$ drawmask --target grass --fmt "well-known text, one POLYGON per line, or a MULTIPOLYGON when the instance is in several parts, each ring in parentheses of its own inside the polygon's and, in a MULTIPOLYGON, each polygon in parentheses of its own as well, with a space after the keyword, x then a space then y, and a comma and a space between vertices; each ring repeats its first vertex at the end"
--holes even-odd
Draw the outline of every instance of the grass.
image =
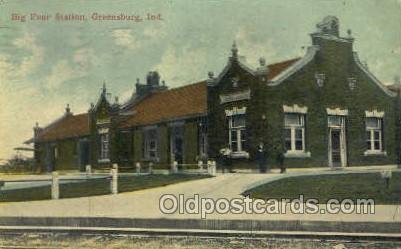
MULTIPOLYGON (((127 192, 163 186, 176 183, 193 180, 207 178, 207 175, 195 175, 181 174, 161 175, 155 174, 153 175, 131 176, 120 176, 118 180, 118 188, 119 192, 127 192)), ((110 194, 110 180, 106 179, 92 179, 86 181, 71 183, 60 184, 60 198, 70 198, 101 195, 106 195, 110 194)), ((41 186, 39 187, 34 187, 26 189, 4 190, 0 192, 0 202, 10 202, 27 201, 51 199, 51 190, 50 186, 41 186)))
POLYGON ((319 200, 319 203, 323 203, 332 198, 340 200, 349 198, 354 200, 358 198, 371 198, 375 200, 375 204, 384 204, 386 205, 401 204, 401 172, 393 172, 388 189, 384 180, 379 173, 354 173, 330 175, 292 177, 283 179, 255 187, 243 194, 249 194, 251 198, 266 199, 280 199, 285 198, 290 199, 299 198, 299 194, 303 194, 305 198, 314 198, 319 200))

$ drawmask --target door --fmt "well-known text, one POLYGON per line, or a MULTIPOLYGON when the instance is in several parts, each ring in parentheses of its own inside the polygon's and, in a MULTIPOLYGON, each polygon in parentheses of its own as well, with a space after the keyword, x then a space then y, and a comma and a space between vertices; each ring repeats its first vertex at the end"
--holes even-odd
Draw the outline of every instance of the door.
POLYGON ((330 167, 345 167, 347 164, 347 156, 346 139, 346 135, 345 116, 340 116, 332 115, 328 117, 329 134, 328 132, 328 161, 330 167))
POLYGON ((80 169, 81 171, 85 171, 86 165, 90 164, 89 163, 89 158, 90 154, 89 149, 89 142, 86 140, 80 140, 79 143, 79 161, 80 169))
POLYGON ((331 150, 332 166, 336 167, 341 166, 341 138, 340 133, 341 135, 341 130, 339 129, 332 129, 331 132, 331 150))
POLYGON ((182 167, 184 154, 183 149, 183 142, 184 144, 183 137, 183 127, 181 126, 175 126, 171 128, 171 134, 170 141, 171 141, 170 145, 171 157, 171 161, 177 161, 179 169, 182 167))
POLYGON ((181 165, 183 162, 183 142, 182 137, 175 137, 174 142, 174 157, 176 162, 177 160, 178 165, 181 165))
POLYGON ((46 162, 47 172, 53 172, 55 169, 56 153, 57 153, 55 144, 54 146, 53 144, 49 145, 48 145, 47 149, 46 162))

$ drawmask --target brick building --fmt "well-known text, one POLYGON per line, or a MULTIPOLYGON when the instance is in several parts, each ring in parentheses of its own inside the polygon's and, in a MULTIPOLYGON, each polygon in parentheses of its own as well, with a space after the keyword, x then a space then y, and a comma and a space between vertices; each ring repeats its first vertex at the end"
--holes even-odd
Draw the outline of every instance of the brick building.
POLYGON ((329 16, 317 25, 317 31, 311 34, 312 42, 304 56, 268 65, 262 57, 259 67, 255 69, 247 65, 239 54, 235 43, 225 68, 215 77, 211 72, 207 80, 177 88, 169 89, 161 81, 157 72, 150 72, 146 78, 146 84, 137 83, 135 93, 127 103, 110 102, 105 86, 96 105, 92 105, 87 113, 75 115, 67 107, 64 116, 44 128, 34 127, 34 138, 28 141, 35 144, 35 158, 42 171, 51 171, 55 169, 83 169, 84 165, 90 164, 97 168, 110 167, 111 162, 131 167, 137 162, 154 162, 156 167, 167 169, 173 160, 181 164, 191 164, 201 159, 216 158, 221 148, 229 147, 235 167, 255 168, 255 153, 259 144, 263 143, 267 149, 270 164, 275 164, 275 159, 279 153, 284 153, 286 167, 339 167, 395 163, 398 149, 396 141, 396 122, 399 110, 397 94, 386 87, 359 61, 357 53, 353 51, 354 38, 349 33, 346 38, 339 35, 339 23, 336 17, 329 16))

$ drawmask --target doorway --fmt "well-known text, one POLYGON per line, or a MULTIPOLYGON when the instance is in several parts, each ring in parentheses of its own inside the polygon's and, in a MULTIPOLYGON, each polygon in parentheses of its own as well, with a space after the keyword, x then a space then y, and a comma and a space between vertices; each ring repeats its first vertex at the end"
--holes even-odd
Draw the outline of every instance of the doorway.
POLYGON ((86 165, 88 165, 90 160, 89 141, 86 139, 82 139, 80 140, 79 141, 79 161, 80 171, 85 171, 86 169, 86 165))
POLYGON ((329 116, 328 119, 329 132, 328 136, 328 159, 330 167, 345 167, 347 164, 347 156, 346 141, 345 116, 329 116))
POLYGON ((173 126, 172 128, 171 126, 170 146, 170 150, 171 154, 170 157, 172 162, 175 161, 177 162, 179 170, 181 168, 184 160, 184 155, 183 142, 184 144, 183 137, 183 127, 181 126, 173 126))

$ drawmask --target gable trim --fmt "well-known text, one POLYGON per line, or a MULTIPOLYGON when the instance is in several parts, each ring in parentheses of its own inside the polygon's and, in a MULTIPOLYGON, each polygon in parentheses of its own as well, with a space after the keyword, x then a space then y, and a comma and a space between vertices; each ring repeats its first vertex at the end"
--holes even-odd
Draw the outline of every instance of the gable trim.
POLYGON ((357 53, 358 52, 353 52, 353 54, 354 60, 357 65, 368 77, 369 78, 385 93, 389 96, 392 97, 396 97, 396 93, 391 92, 388 88, 377 79, 361 62, 357 53))
POLYGON ((297 61, 292 65, 280 73, 272 79, 270 83, 267 84, 270 86, 275 86, 280 84, 286 79, 301 69, 311 61, 314 57, 319 49, 319 46, 313 45, 315 46, 312 46, 308 47, 307 51, 304 57, 297 61))
POLYGON ((244 63, 245 62, 242 62, 240 58, 234 59, 235 58, 230 58, 229 62, 226 65, 222 71, 216 79, 217 80, 214 80, 213 84, 210 85, 214 86, 217 85, 226 74, 228 72, 232 65, 234 60, 236 60, 236 61, 241 68, 252 75, 255 75, 255 71, 244 63))

